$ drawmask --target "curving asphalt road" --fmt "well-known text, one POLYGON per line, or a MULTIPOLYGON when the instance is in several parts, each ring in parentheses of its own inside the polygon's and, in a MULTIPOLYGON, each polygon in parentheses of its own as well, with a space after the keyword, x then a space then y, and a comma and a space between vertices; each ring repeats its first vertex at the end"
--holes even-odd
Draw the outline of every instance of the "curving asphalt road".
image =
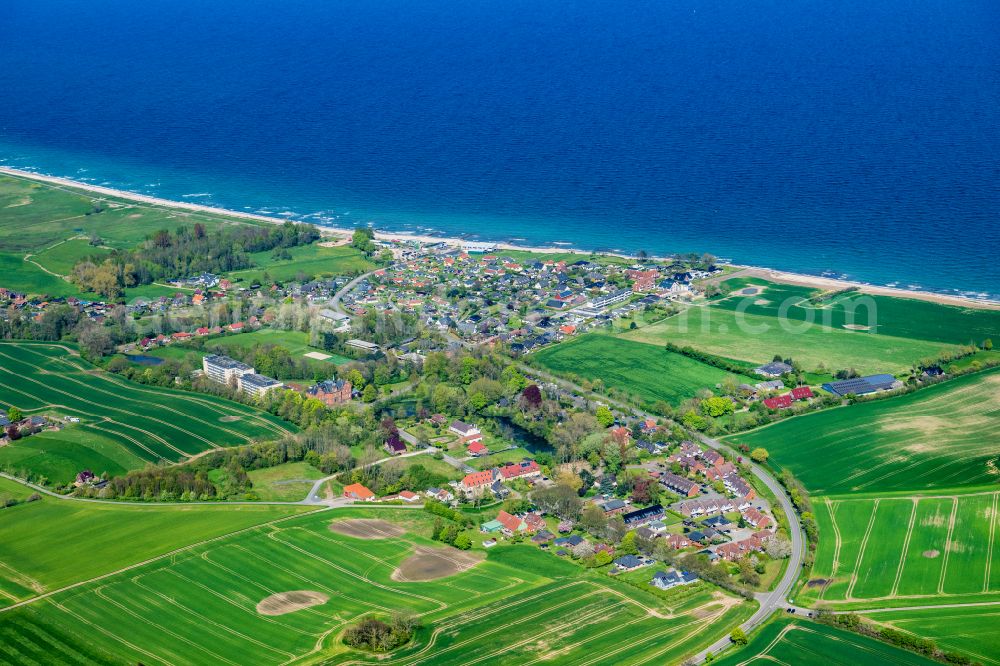
MULTIPOLYGON (((761 607, 740 627, 747 633, 761 624, 777 610, 793 607, 787 599, 800 574, 806 546, 799 518, 785 489, 767 470, 754 463, 750 463, 751 472, 771 490, 787 517, 792 550, 788 565, 782 578, 771 592, 755 594, 761 607)), ((519 367, 526 376, 534 376, 556 384, 563 388, 602 402, 621 411, 643 418, 659 419, 659 417, 627 403, 607 396, 601 396, 585 390, 574 383, 520 362, 519 367)), ((696 663, 702 663, 709 652, 715 654, 732 644, 726 636, 696 655, 692 660, 696 663)), ((739 455, 725 444, 703 435, 697 435, 701 442, 714 449, 726 451, 735 455, 739 455)))

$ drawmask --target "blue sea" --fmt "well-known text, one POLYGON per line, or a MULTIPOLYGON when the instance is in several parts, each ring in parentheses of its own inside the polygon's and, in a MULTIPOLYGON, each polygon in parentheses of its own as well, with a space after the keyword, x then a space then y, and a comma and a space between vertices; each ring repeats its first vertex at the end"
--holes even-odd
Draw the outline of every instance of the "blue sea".
POLYGON ((636 0, 629 2, 585 0, 271 0, 3 0, 0 14, 0 163, 171 198, 345 226, 372 224, 379 228, 630 252, 708 252, 734 261, 884 284, 1000 297, 1000 4, 995 0, 636 0))

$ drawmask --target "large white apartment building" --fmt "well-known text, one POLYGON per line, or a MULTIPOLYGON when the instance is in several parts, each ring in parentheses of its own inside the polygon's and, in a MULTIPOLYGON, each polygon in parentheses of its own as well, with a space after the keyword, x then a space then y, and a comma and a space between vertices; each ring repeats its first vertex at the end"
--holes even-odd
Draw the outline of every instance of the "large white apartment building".
POLYGON ((246 364, 226 356, 218 355, 211 355, 203 357, 203 369, 206 375, 214 381, 225 384, 229 384, 245 375, 254 373, 254 368, 246 364))
POLYGON ((257 374, 252 373, 243 375, 239 379, 239 386, 242 391, 254 397, 259 397, 272 390, 283 387, 283 383, 272 378, 257 374))

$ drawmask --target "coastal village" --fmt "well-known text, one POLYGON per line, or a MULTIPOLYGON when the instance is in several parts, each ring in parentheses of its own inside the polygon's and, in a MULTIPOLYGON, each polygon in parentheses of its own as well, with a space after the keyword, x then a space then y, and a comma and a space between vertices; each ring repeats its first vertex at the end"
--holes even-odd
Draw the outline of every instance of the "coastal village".
MULTIPOLYGON (((731 295, 759 304, 759 285, 721 289, 734 270, 706 255, 663 258, 528 252, 483 243, 375 238, 361 230, 350 243, 352 251, 363 252, 368 267, 345 275, 283 277, 202 272, 156 285, 159 295, 128 298, 43 297, 0 287, 0 326, 54 340, 73 329, 69 352, 55 375, 37 374, 36 351, 27 349, 18 369, 38 392, 54 377, 67 382, 43 408, 24 413, 15 404, 0 419, 0 457, 86 430, 102 432, 124 414, 150 419, 146 431, 158 448, 140 445, 145 468, 119 472, 70 460, 53 480, 15 458, 2 469, 58 495, 112 502, 278 502, 319 508, 419 512, 432 540, 461 551, 500 553, 509 548, 529 550, 553 566, 575 566, 675 605, 698 594, 736 604, 740 598, 776 609, 785 602, 772 595, 816 548, 819 527, 803 487, 791 476, 771 486, 768 449, 726 440, 713 425, 774 424, 811 413, 920 390, 958 375, 948 361, 988 351, 986 342, 914 364, 910 372, 861 374, 848 367, 813 372, 779 347, 742 363, 667 342, 655 352, 688 360, 700 368, 692 386, 675 402, 645 400, 544 364, 543 355, 589 340, 615 340, 683 313, 716 306, 731 295), (165 425, 152 409, 77 401, 77 386, 90 383, 88 396, 128 387, 230 402, 249 412, 232 413, 218 403, 186 425, 165 425), (162 426, 193 434, 197 453, 155 433, 162 426), (101 372, 75 364, 100 362, 101 372)), ((851 296, 846 290, 825 292, 831 298, 851 296)), ((119 400, 144 399, 133 391, 119 400)), ((674 381, 666 371, 656 382, 674 381)))

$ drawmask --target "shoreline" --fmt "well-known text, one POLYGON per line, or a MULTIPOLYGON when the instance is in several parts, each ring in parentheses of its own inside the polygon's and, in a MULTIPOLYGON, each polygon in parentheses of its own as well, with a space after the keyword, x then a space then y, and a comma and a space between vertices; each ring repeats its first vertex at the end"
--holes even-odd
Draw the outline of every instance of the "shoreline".
MULTIPOLYGON (((806 274, 765 267, 730 263, 722 263, 738 270, 742 274, 780 282, 824 289, 841 289, 857 287, 862 293, 928 301, 948 305, 989 309, 1000 309, 1000 300, 977 298, 962 295, 900 288, 806 274)), ((0 165, 0 174, 12 176, 95 194, 169 208, 283 225, 287 221, 304 223, 300 220, 236 211, 218 207, 167 199, 73 180, 0 165)), ((501 241, 469 241, 458 238, 405 232, 389 232, 375 230, 375 239, 383 241, 402 241, 427 244, 442 243, 459 247, 473 242, 500 250, 522 251, 542 254, 569 253, 589 256, 591 252, 568 246, 530 246, 501 241)), ((325 236, 350 237, 354 230, 304 221, 313 225, 325 236)), ((635 259, 633 255, 611 252, 601 252, 602 256, 613 256, 625 259, 635 259)), ((649 259, 664 260, 669 258, 650 255, 649 259)))

